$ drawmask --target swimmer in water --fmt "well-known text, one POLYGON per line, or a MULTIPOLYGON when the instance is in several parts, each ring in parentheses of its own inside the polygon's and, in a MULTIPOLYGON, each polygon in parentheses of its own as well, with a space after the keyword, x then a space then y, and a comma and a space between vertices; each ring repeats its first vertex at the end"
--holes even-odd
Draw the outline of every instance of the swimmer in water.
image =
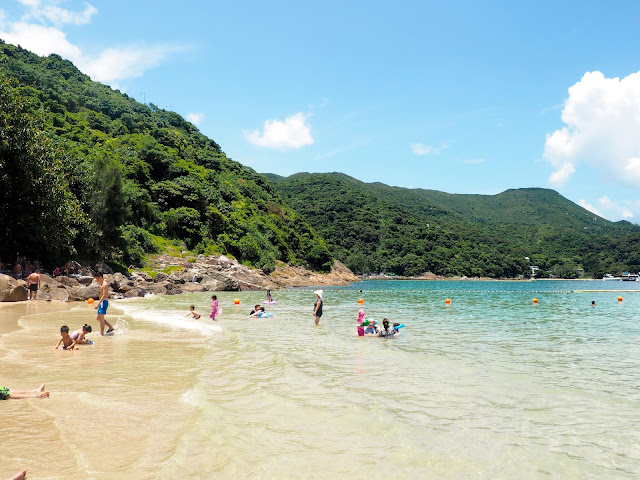
POLYGON ((267 301, 269 302, 273 302, 273 298, 270 292, 270 290, 267 290, 267 301))
POLYGON ((198 319, 202 316, 201 315, 199 312, 195 311, 195 306, 193 305, 192 304, 189 308, 189 312, 184 316, 193 316, 193 318, 198 319))
POLYGON ((369 325, 366 326, 364 331, 364 335, 367 336, 377 336, 378 334, 378 329, 373 321, 370 321, 369 325))
POLYGON ((399 324, 395 324, 392 328, 388 319, 384 317, 383 322, 383 328, 379 330, 378 334, 379 335, 377 336, 390 338, 395 336, 398 333, 395 329, 396 326, 399 326, 399 324))

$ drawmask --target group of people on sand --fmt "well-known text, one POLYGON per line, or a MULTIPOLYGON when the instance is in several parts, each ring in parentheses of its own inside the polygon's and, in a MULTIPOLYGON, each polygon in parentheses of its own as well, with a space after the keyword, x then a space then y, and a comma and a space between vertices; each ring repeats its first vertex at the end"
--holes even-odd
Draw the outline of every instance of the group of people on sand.
MULTIPOLYGON (((101 335, 104 335, 105 326, 108 327, 107 334, 113 332, 114 328, 105 318, 109 303, 108 304, 109 284, 104 279, 102 272, 97 272, 94 276, 95 280, 100 286, 100 296, 97 304, 95 308, 97 311, 97 320, 100 324, 101 330, 101 335)), ((94 343, 85 336, 92 331, 92 327, 85 323, 81 328, 69 334, 69 328, 65 325, 60 328, 61 337, 55 349, 58 349, 62 344, 62 349, 67 350, 73 350, 78 344, 90 344, 94 343)), ((41 386, 33 390, 23 390, 9 389, 8 387, 0 386, 0 400, 32 398, 49 398, 50 392, 46 391, 44 382, 41 386)), ((23 470, 7 480, 26 480, 26 471, 23 470)), ((39 277, 32 277, 32 284, 36 284, 39 287, 40 282, 39 277)), ((30 288, 30 292, 34 292, 33 299, 37 294, 37 288, 33 289, 30 288)), ((32 273, 38 275, 37 271, 32 273)))

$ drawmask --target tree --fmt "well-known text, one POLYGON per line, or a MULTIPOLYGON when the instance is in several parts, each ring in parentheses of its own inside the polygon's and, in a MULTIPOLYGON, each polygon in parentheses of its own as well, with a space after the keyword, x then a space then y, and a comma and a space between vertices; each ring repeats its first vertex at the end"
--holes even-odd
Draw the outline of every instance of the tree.
POLYGON ((4 258, 13 258, 18 252, 32 258, 52 262, 61 261, 74 253, 73 243, 78 231, 86 225, 87 220, 80 207, 80 202, 71 192, 67 181, 65 163, 72 165, 76 161, 63 151, 56 148, 48 137, 42 133, 43 121, 33 110, 32 104, 20 94, 20 90, 12 85, 7 79, 0 77, 0 186, 0 226, 0 252, 4 258))
POLYGON ((94 244, 95 253, 106 258, 112 258, 117 248, 122 246, 122 236, 121 231, 126 215, 126 200, 124 192, 124 178, 121 166, 116 160, 104 154, 100 154, 94 159, 93 168, 91 204, 91 218, 97 230, 94 244))

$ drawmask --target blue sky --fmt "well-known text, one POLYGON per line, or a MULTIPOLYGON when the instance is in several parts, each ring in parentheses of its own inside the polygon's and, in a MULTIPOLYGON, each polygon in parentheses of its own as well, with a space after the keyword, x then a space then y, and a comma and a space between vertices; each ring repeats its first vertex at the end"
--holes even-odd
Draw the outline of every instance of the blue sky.
POLYGON ((640 2, 630 1, 371 1, 148 1, 4 0, 0 6, 0 38, 43 55, 54 52, 71 60, 85 73, 142 101, 175 111, 190 119, 203 133, 219 143, 228 156, 259 171, 288 175, 298 172, 342 172, 364 181, 458 193, 496 194, 509 188, 548 187, 609 220, 640 221, 640 2))

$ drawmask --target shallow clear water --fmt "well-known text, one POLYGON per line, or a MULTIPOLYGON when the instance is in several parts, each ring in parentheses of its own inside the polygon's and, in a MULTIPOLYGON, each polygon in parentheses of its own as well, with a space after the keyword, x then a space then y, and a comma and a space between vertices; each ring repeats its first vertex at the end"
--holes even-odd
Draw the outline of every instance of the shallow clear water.
POLYGON ((52 399, 2 402, 3 424, 0 428, 0 463, 14 470, 28 461, 36 478, 303 478, 548 478, 637 478, 640 471, 640 283, 541 281, 536 282, 370 281, 343 288, 326 288, 322 326, 313 326, 313 289, 296 289, 273 292, 277 304, 266 308, 276 314, 270 319, 247 319, 250 308, 265 299, 265 292, 217 293, 224 311, 215 324, 207 317, 211 294, 187 294, 112 302, 107 318, 119 325, 117 336, 96 339, 96 344, 76 352, 52 351, 61 322, 76 328, 88 321, 95 327, 95 311, 84 304, 70 305, 62 312, 24 311, 19 328, 0 336, 0 366, 10 382, 20 389, 47 379, 52 399), (357 299, 362 298, 367 317, 406 324, 396 339, 356 337, 357 299), (198 321, 184 316, 192 302, 204 317, 198 321), (8 441, 8 434, 23 435, 23 442, 8 441), (632 289, 638 292, 608 292, 603 289, 632 289), (587 288, 601 291, 576 294, 587 288))

